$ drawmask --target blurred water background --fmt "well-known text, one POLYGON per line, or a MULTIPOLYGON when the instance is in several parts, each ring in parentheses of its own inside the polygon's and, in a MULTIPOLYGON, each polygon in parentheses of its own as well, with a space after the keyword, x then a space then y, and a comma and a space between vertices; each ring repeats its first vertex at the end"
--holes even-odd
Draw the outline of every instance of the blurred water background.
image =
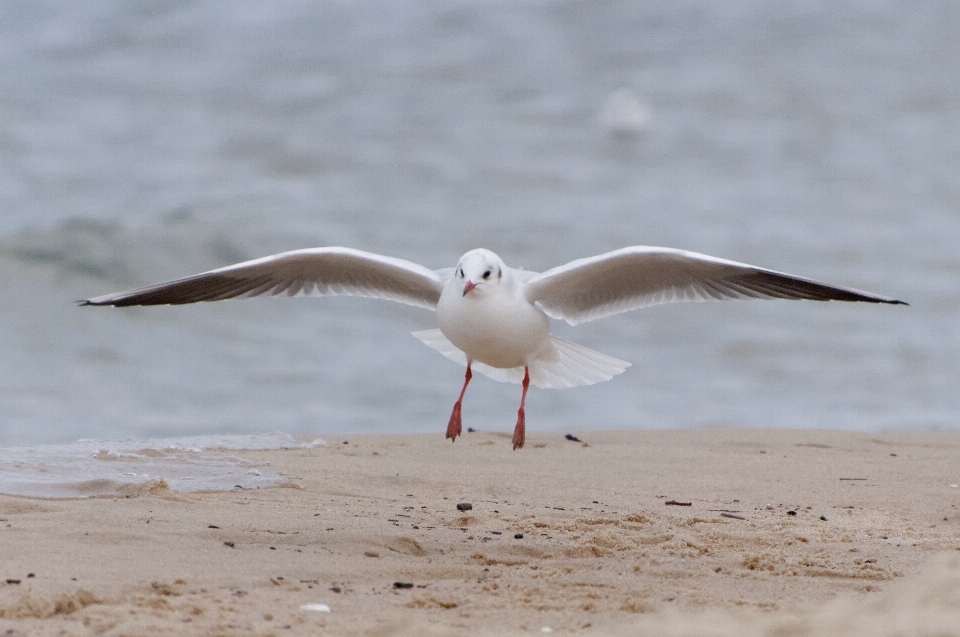
MULTIPOLYGON (((635 365, 611 382, 579 389, 533 391, 527 400, 528 432, 597 428, 798 427, 885 431, 957 430, 960 421, 960 5, 947 2, 650 2, 492 1, 104 0, 83 3, 0 1, 0 447, 100 440, 281 433, 335 436, 360 432, 432 432, 441 437, 464 371, 408 334, 434 325, 432 312, 391 303, 349 298, 261 299, 186 306, 127 309, 76 307, 76 299, 165 280, 288 249, 338 244, 401 257, 435 268, 450 267, 469 248, 490 247, 512 265, 538 270, 631 244, 676 246, 906 299, 912 307, 787 302, 675 303, 555 332, 635 365)), ((477 378, 463 403, 465 427, 512 431, 520 388, 477 378)))

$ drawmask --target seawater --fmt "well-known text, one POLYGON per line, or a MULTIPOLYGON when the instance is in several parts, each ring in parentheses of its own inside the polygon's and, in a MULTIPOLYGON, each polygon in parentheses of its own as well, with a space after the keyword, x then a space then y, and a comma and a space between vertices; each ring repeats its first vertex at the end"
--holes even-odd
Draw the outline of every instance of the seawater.
POLYGON ((0 448, 0 493, 15 495, 52 498, 98 497, 136 495, 148 489, 162 486, 184 492, 235 490, 297 485, 297 477, 283 475, 268 467, 257 466, 244 459, 225 452, 243 450, 313 448, 327 445, 320 439, 299 441, 287 434, 268 434, 133 440, 84 440, 63 444, 0 448))
MULTIPOLYGON (((555 325, 558 335, 634 363, 623 376, 593 387, 530 392, 527 430, 563 432, 594 428, 813 427, 870 431, 957 430, 960 409, 960 68, 960 6, 934 2, 833 3, 732 1, 723 3, 539 2, 197 2, 105 0, 97 3, 12 3, 0 10, 0 432, 5 464, 23 453, 11 449, 94 440, 236 435, 443 432, 464 371, 419 343, 408 332, 434 327, 432 312, 363 298, 261 299, 177 307, 119 309, 76 307, 77 299, 156 282, 288 249, 338 244, 401 257, 435 268, 451 267, 465 250, 487 246, 513 265, 536 271, 634 243, 690 249, 901 298, 911 307, 781 302, 675 303, 579 326, 555 325), (609 100, 624 89, 637 96, 650 115, 642 132, 612 132, 603 118, 609 100)), ((464 399, 465 427, 510 431, 520 388, 477 378, 464 399)))

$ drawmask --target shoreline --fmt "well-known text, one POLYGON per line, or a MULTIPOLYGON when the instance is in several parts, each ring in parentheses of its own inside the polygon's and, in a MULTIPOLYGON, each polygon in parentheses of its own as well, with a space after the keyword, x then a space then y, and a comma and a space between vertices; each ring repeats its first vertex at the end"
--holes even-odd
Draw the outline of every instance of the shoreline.
POLYGON ((451 444, 439 434, 349 435, 324 448, 221 452, 285 474, 292 486, 224 492, 183 493, 156 482, 126 497, 55 500, 0 495, 0 629, 17 634, 146 634, 174 630, 179 634, 519 634, 541 631, 615 635, 641 625, 697 634, 705 625, 729 635, 817 615, 829 627, 828 609, 845 598, 843 616, 869 608, 906 586, 934 578, 960 579, 960 563, 941 554, 960 555, 960 433, 884 434, 842 431, 713 429, 656 431, 584 431, 576 443, 555 432, 530 432, 525 449, 511 451, 509 434, 473 432, 451 444), (311 604, 327 605, 331 612, 302 609, 311 604))

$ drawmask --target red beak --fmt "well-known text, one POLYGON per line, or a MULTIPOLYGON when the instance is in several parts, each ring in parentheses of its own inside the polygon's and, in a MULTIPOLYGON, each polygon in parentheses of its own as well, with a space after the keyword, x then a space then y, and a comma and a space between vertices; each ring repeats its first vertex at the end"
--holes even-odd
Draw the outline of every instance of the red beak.
POLYGON ((466 294, 476 287, 476 284, 471 281, 468 280, 465 285, 463 293, 463 296, 466 296, 466 294))

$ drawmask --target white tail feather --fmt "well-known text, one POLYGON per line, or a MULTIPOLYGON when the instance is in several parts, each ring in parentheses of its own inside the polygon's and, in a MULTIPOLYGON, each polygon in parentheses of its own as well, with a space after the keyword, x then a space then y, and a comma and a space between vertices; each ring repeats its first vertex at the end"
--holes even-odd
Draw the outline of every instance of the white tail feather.
MULTIPOLYGON (((630 363, 601 353, 551 335, 549 346, 542 351, 537 359, 529 362, 530 379, 534 386, 542 388, 562 388, 589 385, 608 380, 626 370, 630 363)), ((467 356, 449 341, 438 328, 412 333, 420 340, 446 357, 465 366, 467 362, 467 356)), ((522 383, 524 375, 523 367, 507 368, 496 368, 474 361, 472 369, 500 382, 522 383)))

